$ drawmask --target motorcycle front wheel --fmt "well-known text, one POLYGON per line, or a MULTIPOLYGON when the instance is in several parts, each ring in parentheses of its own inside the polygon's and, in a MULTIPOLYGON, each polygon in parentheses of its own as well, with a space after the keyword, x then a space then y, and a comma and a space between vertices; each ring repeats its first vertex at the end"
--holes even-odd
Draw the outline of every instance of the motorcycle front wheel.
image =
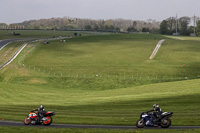
POLYGON ((171 124, 171 120, 168 118, 163 118, 161 121, 160 127, 161 126, 163 128, 168 128, 171 124))
POLYGON ((136 127, 141 128, 143 128, 145 126, 145 122, 144 119, 139 119, 136 123, 136 127))
POLYGON ((28 116, 26 119, 25 117, 24 123, 25 125, 29 125, 31 122, 30 118, 28 116))
POLYGON ((46 120, 43 120, 43 124, 46 126, 50 125, 52 122, 52 118, 50 117, 46 117, 46 120))

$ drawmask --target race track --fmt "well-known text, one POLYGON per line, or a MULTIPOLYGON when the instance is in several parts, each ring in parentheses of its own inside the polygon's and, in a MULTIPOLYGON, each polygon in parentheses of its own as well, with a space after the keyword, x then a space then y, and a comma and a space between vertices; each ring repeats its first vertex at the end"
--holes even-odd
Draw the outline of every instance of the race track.
POLYGON ((0 43, 0 50, 6 46, 8 44, 14 41, 16 41, 16 39, 9 39, 7 40, 1 40, 0 43))
MULTIPOLYGON (((49 126, 37 125, 24 125, 24 123, 22 122, 18 122, 4 121, 0 121, 0 126, 19 126, 32 127, 36 127, 53 128, 91 128, 108 129, 139 129, 135 126, 120 126, 104 125, 83 125, 67 124, 53 124, 49 126)), ((170 127, 166 129, 200 129, 200 126, 172 126, 170 127)), ((143 129, 163 129, 165 128, 155 127, 146 127, 143 129)))
MULTIPOLYGON (((21 126, 28 127, 34 127, 38 128, 36 127, 49 128, 91 128, 108 129, 139 129, 135 126, 122 126, 106 125, 83 125, 67 124, 53 124, 49 126, 37 125, 24 125, 24 123, 23 122, 19 122, 5 121, 0 120, 0 126, 18 126, 23 127, 21 126)), ((172 126, 167 129, 200 129, 200 126, 172 126)), ((0 41, 0 50, 4 47, 11 42, 20 40, 24 40, 22 39, 11 39, 9 40, 4 40, 0 41)), ((162 129, 164 128, 156 127, 146 127, 143 129, 162 129)))
MULTIPOLYGON (((15 59, 17 55, 21 52, 26 45, 27 44, 23 44, 21 48, 20 46, 20 48, 8 61, 1 65, 0 63, 0 69, 1 69, 7 65, 15 59)), ((7 45, 12 42, 25 40, 23 39, 9 39, 7 40, 1 40, 0 43, 0 51, 2 49, 7 45)))
MULTIPOLYGON (((40 39, 26 38, 28 39, 21 38, 17 38, 19 39, 14 39, 0 40, 0 50, 1 50, 7 45, 12 42, 21 41, 32 42, 36 42, 41 41, 46 39, 40 39)), ((0 70, 7 65, 13 61, 24 48, 26 47, 27 43, 24 43, 15 53, 10 59, 3 64, 1 65, 0 63, 0 70)), ((72 37, 61 37, 57 38, 45 38, 48 40, 64 39, 70 38, 72 37)))

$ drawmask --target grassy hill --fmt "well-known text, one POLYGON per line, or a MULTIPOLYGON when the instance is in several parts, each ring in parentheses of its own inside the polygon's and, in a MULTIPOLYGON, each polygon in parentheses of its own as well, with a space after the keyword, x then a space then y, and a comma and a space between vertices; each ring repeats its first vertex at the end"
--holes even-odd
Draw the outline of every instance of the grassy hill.
POLYGON ((199 42, 195 40, 184 41, 172 39, 158 35, 130 34, 113 34, 105 35, 85 36, 66 40, 66 42, 56 41, 51 41, 50 44, 34 43, 30 43, 23 51, 17 59, 4 69, 0 71, 0 101, 0 118, 8 120, 13 120, 22 121, 31 109, 38 108, 40 104, 44 104, 47 110, 52 110, 56 112, 54 119, 55 123, 101 124, 118 125, 134 125, 141 112, 152 109, 154 103, 160 104, 163 111, 170 111, 174 112, 174 116, 172 117, 173 125, 199 125, 199 111, 200 81, 199 77, 200 47, 199 42), (153 60, 148 60, 151 54, 159 40, 166 39, 156 56, 153 60))
MULTIPOLYGON (((48 45, 40 43, 29 44, 25 51, 21 54, 22 58, 17 62, 17 66, 21 65, 21 67, 29 73, 33 70, 33 74, 29 74, 24 76, 13 76, 13 71, 11 74, 13 77, 9 79, 10 82, 24 84, 32 84, 33 78, 36 84, 47 85, 53 86, 57 88, 70 89, 96 89, 98 90, 122 88, 146 84, 162 82, 178 81, 188 79, 194 79, 199 78, 200 74, 199 68, 200 56, 200 47, 197 41, 183 41, 170 39, 157 35, 145 35, 135 34, 123 35, 119 34, 117 35, 89 36, 69 39, 65 42, 60 42, 60 40, 52 41, 48 45), (159 51, 157 55, 153 60, 148 60, 151 54, 159 40, 164 38, 166 39, 159 51), (31 50, 31 54, 27 53, 31 50), (36 72, 38 76, 34 76, 36 72)), ((9 73, 7 70, 6 75, 9 73)))

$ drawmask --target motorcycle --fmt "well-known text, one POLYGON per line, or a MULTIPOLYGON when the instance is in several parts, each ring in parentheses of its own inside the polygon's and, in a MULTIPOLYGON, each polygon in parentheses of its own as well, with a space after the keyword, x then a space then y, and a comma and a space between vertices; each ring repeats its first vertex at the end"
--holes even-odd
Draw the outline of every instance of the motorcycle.
POLYGON ((32 124, 33 125, 38 124, 42 124, 46 126, 50 125, 52 122, 52 117, 50 117, 56 114, 53 112, 46 112, 46 114, 42 117, 40 118, 38 115, 38 111, 32 111, 30 112, 29 113, 28 117, 25 118, 24 123, 26 125, 32 124))
MULTIPOLYGON (((140 119, 136 122, 136 126, 139 128, 144 128, 142 127, 147 126, 154 127, 154 123, 152 123, 152 118, 154 114, 152 113, 147 113, 143 112, 142 114, 141 112, 140 119)), ((171 123, 171 119, 168 118, 171 117, 173 113, 174 112, 163 112, 161 115, 161 119, 159 120, 157 124, 159 124, 157 125, 163 128, 167 128, 170 127, 171 123)))

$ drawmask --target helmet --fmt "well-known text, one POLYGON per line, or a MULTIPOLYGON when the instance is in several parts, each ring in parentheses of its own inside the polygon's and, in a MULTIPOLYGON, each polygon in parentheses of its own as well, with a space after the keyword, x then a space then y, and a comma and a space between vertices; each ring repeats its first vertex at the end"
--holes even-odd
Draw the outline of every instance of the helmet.
POLYGON ((44 109, 44 106, 42 105, 40 105, 40 110, 44 109))
POLYGON ((154 104, 153 107, 154 111, 155 110, 159 109, 159 105, 158 104, 154 104))

